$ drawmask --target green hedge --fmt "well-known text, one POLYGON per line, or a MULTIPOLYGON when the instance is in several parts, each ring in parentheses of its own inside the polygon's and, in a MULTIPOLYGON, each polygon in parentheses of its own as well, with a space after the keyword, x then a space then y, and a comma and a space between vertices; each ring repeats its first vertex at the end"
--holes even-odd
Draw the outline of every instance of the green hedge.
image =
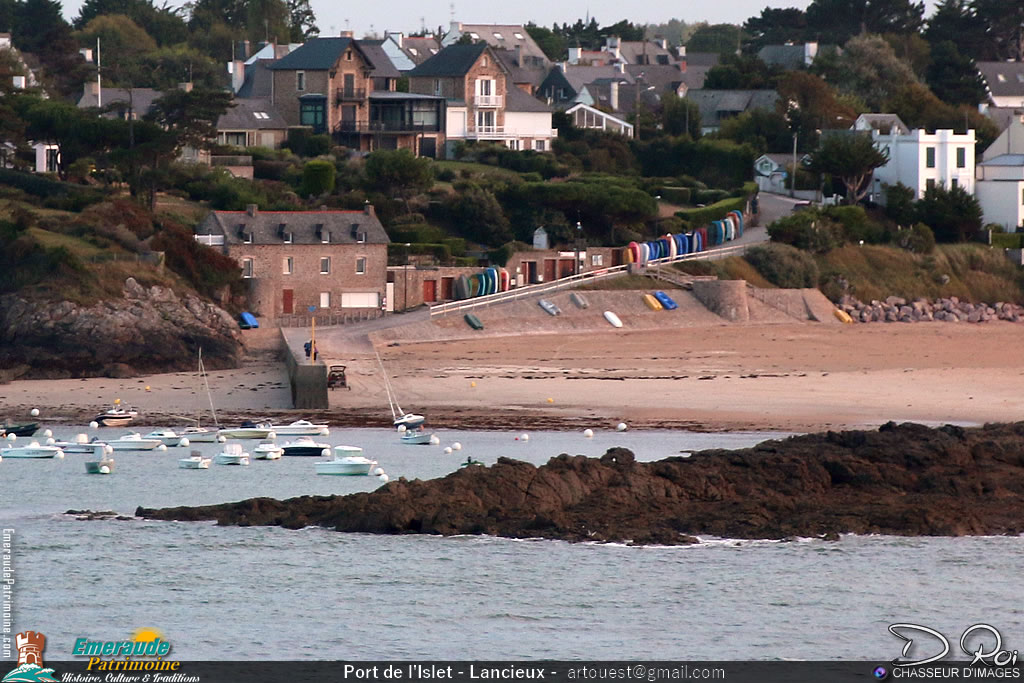
POLYGON ((451 248, 446 244, 432 243, 413 243, 407 248, 404 243, 393 243, 388 244, 388 257, 389 265, 401 265, 405 263, 408 255, 432 255, 439 263, 447 263, 451 262, 452 258, 451 248))
POLYGON ((704 227, 713 221, 722 219, 731 211, 737 210, 742 212, 746 206, 746 197, 725 199, 707 207, 677 211, 675 215, 684 221, 687 227, 692 228, 704 227))
POLYGON ((5 185, 17 188, 27 193, 45 199, 46 207, 72 211, 80 211, 88 205, 101 202, 104 198, 104 194, 97 190, 55 180, 39 175, 0 168, 0 185, 5 185))
POLYGON ((992 233, 991 238, 992 247, 1008 249, 1017 249, 1024 248, 1024 233, 992 233))
POLYGON ((670 203, 683 205, 690 204, 691 198, 691 189, 684 187, 661 187, 660 192, 662 199, 670 203))

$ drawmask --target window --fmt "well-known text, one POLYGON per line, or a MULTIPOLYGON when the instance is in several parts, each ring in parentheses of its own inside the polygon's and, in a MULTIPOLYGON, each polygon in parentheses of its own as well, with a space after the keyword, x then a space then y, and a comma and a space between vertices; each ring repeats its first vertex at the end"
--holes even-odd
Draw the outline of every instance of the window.
POLYGON ((296 91, 305 91, 305 75, 304 71, 296 71, 296 91))
POLYGON ((347 50, 345 56, 346 61, 350 61, 353 59, 352 50, 347 50))
POLYGON ((430 48, 429 51, 430 51, 432 55, 436 55, 438 53, 438 49, 434 48, 430 48))
POLYGON ((966 168, 966 148, 958 147, 956 153, 956 162, 957 168, 966 168))
POLYGON ((480 35, 475 32, 470 32, 470 37, 475 41, 480 39, 480 35))
POLYGON ((269 115, 264 112, 253 112, 253 114, 256 119, 265 120, 269 119, 269 115))
POLYGON ((497 32, 493 32, 493 36, 498 40, 504 40, 503 36, 501 33, 497 32))
POLYGON ((514 35, 517 40, 524 40, 524 37, 522 33, 516 32, 515 31, 514 35))
POLYGON ((520 140, 516 139, 512 139, 508 141, 508 147, 513 150, 518 151, 520 150, 520 140))
POLYGON ((356 242, 359 243, 365 243, 366 241, 366 233, 364 232, 357 232, 356 235, 356 242))
POLYGON ((362 275, 366 273, 366 257, 360 257, 356 259, 356 274, 362 275))
POLYGON ((934 147, 927 147, 926 150, 926 168, 936 168, 936 156, 934 147))
POLYGON ((242 265, 242 278, 254 278, 254 259, 250 257, 245 257, 247 258, 243 258, 242 265))
POLYGON ((244 236, 243 240, 245 244, 252 244, 253 242, 253 233, 250 231, 244 232, 244 236))
POLYGON ((544 140, 534 140, 534 151, 546 151, 546 144, 544 140))
POLYGON ((1024 189, 1022 189, 1021 200, 1022 205, 1024 205, 1024 189))
POLYGON ((321 243, 326 244, 330 243, 331 239, 330 231, 324 229, 322 225, 317 225, 317 233, 321 239, 321 243))
POLYGON ((48 148, 46 151, 45 166, 47 172, 53 173, 57 172, 58 162, 58 150, 55 148, 48 148))
POLYGON ((434 95, 439 97, 442 93, 442 88, 440 79, 434 79, 434 95))
POLYGON ((959 184, 958 180, 959 179, 955 177, 951 179, 951 189, 953 189, 957 188, 959 184))
POLYGON ((321 257, 320 262, 320 274, 330 274, 330 257, 321 257))
POLYGON ((935 180, 933 179, 927 179, 926 182, 926 191, 934 190, 935 188, 935 180))
POLYGON ((293 272, 293 257, 284 257, 283 260, 283 271, 282 271, 284 275, 291 275, 293 272))
POLYGON ((330 292, 320 292, 320 298, 319 307, 323 309, 329 309, 331 297, 330 292))
POLYGON ((413 55, 414 56, 418 56, 418 52, 416 48, 412 47, 408 48, 409 53, 413 55))
POLYGON ((591 266, 603 266, 603 255, 599 254, 592 254, 591 257, 591 266))
POLYGON ((997 78, 1000 83, 1004 83, 1006 82, 1006 78, 1004 74, 998 72, 997 77, 997 78))
POLYGON ((293 233, 291 232, 285 232, 283 238, 284 243, 287 244, 292 244, 293 242, 293 233))
POLYGON ((486 68, 487 66, 488 68, 488 62, 487 57, 485 54, 482 58, 481 63, 482 67, 486 68))

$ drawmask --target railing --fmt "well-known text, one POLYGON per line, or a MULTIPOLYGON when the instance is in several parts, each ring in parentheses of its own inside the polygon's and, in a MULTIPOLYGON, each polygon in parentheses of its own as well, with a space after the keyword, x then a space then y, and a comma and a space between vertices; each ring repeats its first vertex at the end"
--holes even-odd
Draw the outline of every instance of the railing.
POLYGON ((465 136, 468 139, 502 139, 515 137, 515 134, 511 132, 506 132, 503 126, 475 126, 467 129, 465 136))
POLYGON ((383 314, 379 308, 364 308, 362 309, 353 309, 338 313, 318 313, 312 316, 308 314, 284 314, 277 317, 276 322, 280 328, 292 328, 311 327, 311 321, 314 316, 318 325, 324 326, 348 324, 382 317, 383 314))
POLYGON ((366 89, 344 88, 339 88, 336 92, 337 101, 361 101, 366 99, 366 89))
POLYGON ((486 107, 490 108, 494 107, 498 108, 502 107, 503 101, 503 96, 497 95, 475 95, 473 102, 474 106, 479 107, 486 107))
POLYGON ((374 121, 370 122, 342 121, 335 126, 335 133, 376 133, 380 132, 391 133, 441 132, 441 127, 439 123, 426 124, 400 121, 374 121))
MULTIPOLYGON (((632 263, 589 271, 556 280, 552 282, 526 286, 507 291, 460 301, 434 305, 430 309, 430 317, 446 315, 450 312, 458 313, 470 309, 534 296, 577 286, 583 283, 621 276, 627 274, 632 263)), ((728 256, 746 251, 748 245, 736 245, 732 246, 716 248, 706 251, 647 261, 644 267, 649 268, 689 260, 704 260, 728 256)))

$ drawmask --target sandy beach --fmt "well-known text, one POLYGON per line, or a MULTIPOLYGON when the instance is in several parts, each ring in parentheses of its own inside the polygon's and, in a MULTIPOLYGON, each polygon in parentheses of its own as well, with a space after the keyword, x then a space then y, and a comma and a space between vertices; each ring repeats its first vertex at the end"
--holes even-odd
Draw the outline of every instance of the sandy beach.
MULTIPOLYGON (((1024 327, 996 321, 978 325, 940 323, 835 325, 797 323, 702 326, 663 330, 591 332, 384 345, 380 350, 402 408, 427 414, 431 426, 455 428, 610 428, 622 420, 634 428, 743 429, 805 431, 873 426, 889 421, 976 423, 1018 421, 1024 413, 1021 384, 1024 379, 1024 327)), ((176 424, 202 410, 209 415, 209 401, 196 373, 177 373, 128 379, 24 380, 0 386, 0 416, 12 421, 29 419, 29 409, 39 407, 43 421, 82 423, 117 399, 139 409, 141 424, 176 424)), ((209 372, 210 391, 222 422, 245 417, 299 418, 309 412, 290 411, 290 394, 283 364, 273 362, 263 354, 239 369, 209 372)), ((331 391, 331 409, 318 414, 340 426, 385 426, 391 418, 379 368, 368 344, 328 344, 325 334, 324 360, 347 365, 351 390, 331 391)))

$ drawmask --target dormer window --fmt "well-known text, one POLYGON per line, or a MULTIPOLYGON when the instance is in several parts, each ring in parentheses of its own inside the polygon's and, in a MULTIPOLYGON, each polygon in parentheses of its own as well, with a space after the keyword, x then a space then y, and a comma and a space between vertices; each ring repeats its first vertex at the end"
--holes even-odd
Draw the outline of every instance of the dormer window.
POLYGON ((285 232, 283 238, 283 242, 286 244, 292 244, 293 242, 293 233, 289 231, 290 232, 285 232))
POLYGON ((353 57, 352 54, 352 50, 347 50, 345 56, 346 61, 351 61, 353 57))
POLYGON ((366 241, 366 233, 364 232, 358 232, 356 238, 356 242, 359 243, 365 243, 366 241))
POLYGON ((517 40, 524 40, 524 37, 522 33, 516 32, 515 31, 514 35, 517 40))
POLYGON ((1006 78, 1004 74, 1000 73, 996 75, 999 82, 1004 83, 1006 82, 1006 78))
POLYGON ((502 34, 498 32, 493 32, 493 36, 498 40, 504 40, 504 38, 502 34))
POLYGON ((408 49, 409 53, 413 55, 414 56, 418 56, 418 52, 416 48, 410 47, 408 49))
POLYGON ((244 243, 247 244, 252 244, 253 242, 253 233, 251 232, 245 232, 244 235, 244 243))
POLYGON ((471 39, 475 40, 479 40, 480 38, 479 34, 475 32, 470 32, 470 35, 471 39))

